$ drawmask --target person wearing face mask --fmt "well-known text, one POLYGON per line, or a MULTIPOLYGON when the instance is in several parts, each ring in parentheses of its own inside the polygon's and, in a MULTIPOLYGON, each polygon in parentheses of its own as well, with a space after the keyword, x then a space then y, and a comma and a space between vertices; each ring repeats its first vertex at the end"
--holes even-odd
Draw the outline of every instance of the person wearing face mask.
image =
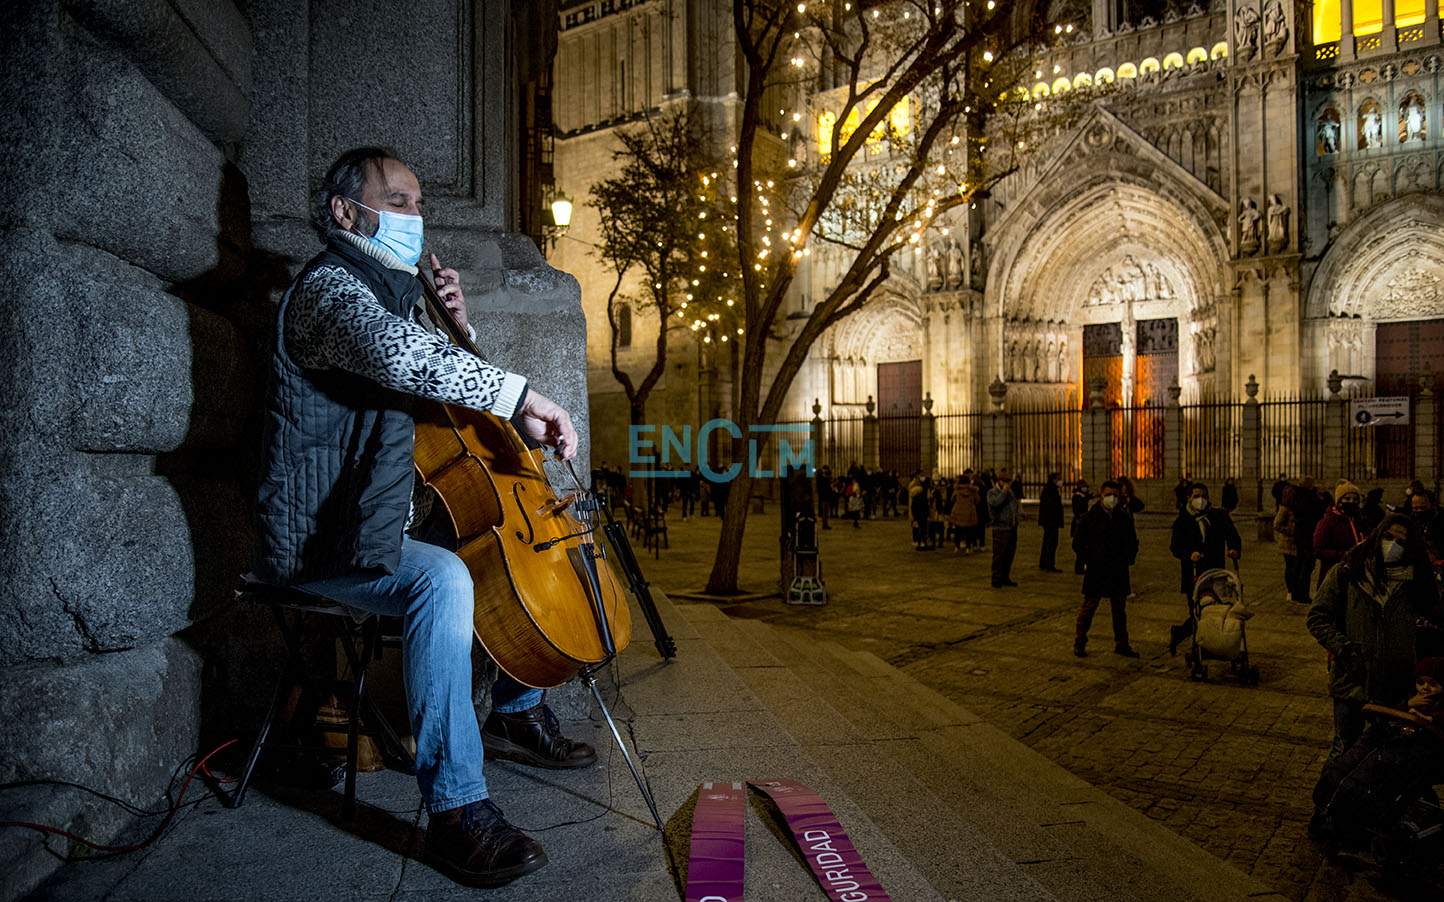
POLYGON ((1314 529, 1312 546, 1314 555, 1319 562, 1319 586, 1332 567, 1369 532, 1362 515, 1362 494, 1355 484, 1341 479, 1335 486, 1333 493, 1335 501, 1325 512, 1314 529))
POLYGON ((1047 572, 1058 573, 1063 572, 1056 567, 1056 552, 1058 545, 1060 531, 1065 522, 1064 509, 1061 493, 1062 480, 1060 473, 1051 473, 1040 495, 1038 521, 1043 530, 1043 539, 1040 555, 1039 569, 1047 572))
MULTIPOLYGON (((1227 559, 1238 560, 1241 550, 1241 538, 1231 517, 1226 511, 1211 506, 1207 486, 1195 482, 1190 488, 1184 509, 1175 520, 1171 532, 1170 551, 1180 562, 1180 591, 1184 594, 1185 606, 1191 597, 1197 576, 1209 569, 1223 568, 1227 559)), ((1170 653, 1175 654, 1179 643, 1193 633, 1193 621, 1190 616, 1181 624, 1170 628, 1170 653)))
POLYGON ((1085 658, 1087 638, 1095 612, 1102 598, 1109 598, 1115 653, 1132 658, 1140 657, 1129 643, 1126 615, 1126 600, 1131 591, 1129 571, 1137 557, 1138 541, 1133 516, 1123 501, 1121 485, 1111 479, 1102 484, 1100 501, 1089 509, 1079 521, 1073 541, 1074 551, 1084 563, 1083 600, 1076 620, 1073 654, 1085 658))
POLYGON ((1363 540, 1351 548, 1325 578, 1305 619, 1310 633, 1330 655, 1329 692, 1333 700, 1335 733, 1328 760, 1333 761, 1346 751, 1364 730, 1363 707, 1366 703, 1388 705, 1407 696, 1412 687, 1419 622, 1441 623, 1439 596, 1420 526, 1404 514, 1390 514, 1363 540))
MULTIPOLYGON (((312 591, 351 607, 404 619, 402 667, 416 753, 415 765, 420 794, 429 812, 424 859, 458 883, 497 886, 543 866, 547 857, 538 843, 509 824, 489 796, 482 770, 484 757, 501 757, 544 768, 587 767, 596 761, 593 747, 563 737, 540 692, 503 675, 493 686, 491 715, 480 729, 472 699, 473 585, 469 569, 451 550, 413 538, 407 531, 423 521, 432 493, 423 487, 413 497, 413 410, 416 397, 486 411, 513 422, 523 434, 571 459, 578 439, 568 412, 530 386, 526 378, 489 364, 434 334, 417 321, 423 288, 416 277, 423 246, 422 194, 417 177, 387 148, 358 148, 341 155, 327 172, 312 209, 312 223, 326 247, 305 265, 279 304, 264 423, 253 576, 265 583, 312 591)), ((471 332, 458 275, 432 255, 428 262, 449 315, 471 332)))
POLYGON ((1444 564, 1444 518, 1439 517, 1432 493, 1422 488, 1409 496, 1409 514, 1424 530, 1426 550, 1432 563, 1437 568, 1444 564))

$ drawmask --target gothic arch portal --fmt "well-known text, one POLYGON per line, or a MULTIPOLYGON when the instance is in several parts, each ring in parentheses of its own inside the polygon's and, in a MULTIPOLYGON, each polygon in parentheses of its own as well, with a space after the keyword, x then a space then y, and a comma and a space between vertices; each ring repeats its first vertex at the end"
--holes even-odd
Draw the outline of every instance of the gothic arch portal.
POLYGON ((1384 203, 1349 224, 1333 241, 1310 280, 1305 306, 1306 326, 1313 351, 1310 383, 1322 388, 1330 370, 1338 370, 1342 375, 1371 381, 1374 376, 1374 333, 1377 323, 1444 319, 1444 198, 1436 194, 1415 194, 1384 203))
MULTIPOLYGON (((1228 249, 1217 219, 1227 207, 1221 198, 1168 160, 1156 160, 1110 129, 1116 127, 1100 119, 1084 129, 1084 137, 1122 152, 1071 153, 1071 165, 1060 166, 1028 194, 994 236, 985 301, 990 327, 992 373, 1010 381, 1008 347, 1034 339, 1034 333, 1067 335, 1072 348, 1081 349, 1085 325, 1119 323, 1123 360, 1131 360, 1134 322, 1176 319, 1178 376, 1186 390, 1226 382, 1217 372, 1217 350, 1227 332, 1220 320, 1226 313, 1228 249)), ((1074 351, 1060 379, 1077 384, 1081 379, 1082 355, 1074 351)), ((1130 376, 1124 375, 1123 395, 1131 390, 1130 376)))
POLYGON ((876 372, 878 364, 924 359, 924 323, 923 310, 916 299, 888 291, 872 300, 860 310, 833 327, 829 333, 829 345, 831 396, 834 404, 862 405, 868 396, 877 397, 876 372))

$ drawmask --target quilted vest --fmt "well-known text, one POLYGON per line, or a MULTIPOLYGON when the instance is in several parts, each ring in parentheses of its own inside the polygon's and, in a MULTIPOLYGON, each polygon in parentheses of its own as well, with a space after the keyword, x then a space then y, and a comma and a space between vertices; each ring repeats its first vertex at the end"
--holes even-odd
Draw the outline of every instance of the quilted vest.
POLYGON ((319 267, 340 266, 368 287, 390 312, 409 317, 422 286, 410 273, 389 269, 342 242, 334 242, 306 265, 287 291, 279 307, 263 428, 263 456, 258 495, 254 575, 265 582, 281 585, 321 579, 358 571, 394 572, 399 563, 413 480, 413 423, 410 395, 379 387, 374 381, 342 371, 309 369, 298 365, 286 352, 283 324, 290 299, 304 279, 319 267))

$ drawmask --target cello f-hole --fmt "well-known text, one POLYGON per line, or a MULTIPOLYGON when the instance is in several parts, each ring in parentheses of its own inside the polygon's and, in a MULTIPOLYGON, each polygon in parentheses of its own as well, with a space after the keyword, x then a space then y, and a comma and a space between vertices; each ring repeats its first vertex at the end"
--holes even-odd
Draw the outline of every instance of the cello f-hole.
POLYGON ((519 512, 527 529, 527 534, 524 536, 521 530, 516 530, 515 534, 520 541, 527 544, 531 544, 535 536, 534 528, 530 521, 524 505, 519 496, 520 492, 524 487, 518 482, 513 484, 513 493, 517 506, 519 512))

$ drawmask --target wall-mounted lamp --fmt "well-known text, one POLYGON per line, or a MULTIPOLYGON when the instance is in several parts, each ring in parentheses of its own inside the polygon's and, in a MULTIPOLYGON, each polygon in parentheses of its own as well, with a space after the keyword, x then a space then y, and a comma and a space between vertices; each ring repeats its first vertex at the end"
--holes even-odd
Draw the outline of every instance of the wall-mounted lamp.
POLYGON ((554 189, 551 193, 551 198, 544 211, 543 219, 544 235, 550 247, 554 249, 558 238, 565 234, 570 224, 573 206, 572 202, 563 192, 554 189))

